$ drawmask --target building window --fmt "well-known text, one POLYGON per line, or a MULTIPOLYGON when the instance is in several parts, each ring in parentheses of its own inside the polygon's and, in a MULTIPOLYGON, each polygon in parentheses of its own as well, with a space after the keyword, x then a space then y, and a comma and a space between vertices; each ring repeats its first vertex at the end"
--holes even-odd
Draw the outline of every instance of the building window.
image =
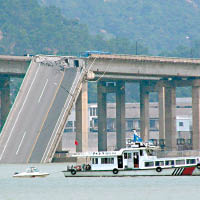
POLYGON ((68 121, 67 123, 67 127, 73 127, 73 121, 68 121))
POLYGON ((97 108, 93 108, 95 107, 89 109, 90 115, 91 116, 97 116, 97 108))
POLYGON ((90 126, 92 129, 93 125, 93 120, 90 120, 90 126))
POLYGON ((150 128, 155 128, 155 121, 157 120, 150 120, 150 128))
POLYGON ((138 126, 134 128, 137 128, 135 129, 140 128, 140 120, 137 121, 138 126))
POLYGON ((179 122, 179 126, 182 127, 183 127, 184 123, 183 122, 179 122))
POLYGON ((97 127, 98 125, 98 119, 96 118, 93 119, 94 123, 94 126, 97 127))
POLYGON ((132 130, 133 128, 133 120, 127 120, 127 130, 132 130))
POLYGON ((92 114, 92 108, 90 108, 90 116, 94 116, 92 114))
POLYGON ((96 108, 93 108, 93 116, 97 116, 96 113, 96 108))
POLYGON ((107 131, 111 132, 115 130, 115 119, 109 118, 107 120, 107 131))

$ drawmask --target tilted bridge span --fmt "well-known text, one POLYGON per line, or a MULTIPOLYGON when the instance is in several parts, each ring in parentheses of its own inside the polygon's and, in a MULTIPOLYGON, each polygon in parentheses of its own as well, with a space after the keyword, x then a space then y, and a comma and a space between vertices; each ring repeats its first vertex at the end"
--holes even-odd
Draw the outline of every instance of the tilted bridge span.
POLYGON ((86 74, 84 62, 70 57, 42 56, 35 56, 32 60, 23 81, 15 101, 9 113, 1 134, 0 143, 0 163, 32 163, 49 162, 52 158, 61 138, 63 129, 72 106, 78 95, 79 94, 82 82, 86 74))

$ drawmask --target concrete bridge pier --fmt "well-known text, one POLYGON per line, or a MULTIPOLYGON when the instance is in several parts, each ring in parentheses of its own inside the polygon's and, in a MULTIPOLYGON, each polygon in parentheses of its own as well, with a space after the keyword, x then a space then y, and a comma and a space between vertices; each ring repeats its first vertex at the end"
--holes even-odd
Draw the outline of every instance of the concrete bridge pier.
POLYGON ((78 145, 76 145, 76 152, 87 152, 88 150, 88 82, 86 81, 85 80, 82 84, 82 89, 76 101, 76 140, 78 143, 78 145))
POLYGON ((165 87, 165 134, 166 140, 165 144, 167 149, 172 150, 176 150, 176 88, 172 81, 172 83, 171 84, 167 84, 165 87))
POLYGON ((196 79, 198 80, 193 81, 192 90, 192 114, 193 128, 192 141, 193 145, 193 149, 200 149, 200 79, 196 79))
POLYGON ((10 98, 10 76, 2 76, 0 77, 1 79, 0 83, 1 93, 1 127, 3 126, 5 122, 7 117, 10 110, 11 101, 10 98))
POLYGON ((159 125, 159 139, 165 139, 165 144, 167 149, 172 150, 176 150, 177 145, 176 144, 176 110, 176 87, 179 87, 192 86, 192 123, 193 121, 192 128, 192 138, 193 150, 200 149, 200 79, 195 79, 193 80, 187 80, 183 81, 181 80, 163 81, 165 82, 160 81, 159 92, 159 116, 160 120, 159 125))
POLYGON ((121 149, 121 148, 125 147, 125 141, 126 137, 125 130, 125 82, 123 81, 117 81, 116 86, 117 87, 116 90, 116 145, 117 149, 121 149))
POLYGON ((110 82, 99 81, 97 85, 98 95, 98 100, 97 98, 98 106, 98 150, 101 151, 107 151, 107 112, 106 103, 107 93, 115 93, 116 95, 116 149, 120 149, 124 147, 125 147, 125 134, 126 136, 125 129, 125 81, 117 80, 119 81, 113 82, 114 81, 110 82))
POLYGON ((140 129, 141 136, 145 142, 149 139, 149 93, 152 92, 158 92, 158 96, 159 104, 158 108, 159 110, 159 139, 165 139, 166 143, 165 143, 167 148, 173 150, 177 149, 176 148, 176 84, 173 82, 153 81, 146 81, 146 80, 140 82, 140 124, 141 122, 140 129))
POLYGON ((161 86, 158 89, 158 93, 159 109, 159 139, 165 139, 165 87, 161 86))
POLYGON ((97 86, 97 93, 98 111, 98 151, 106 151, 107 149, 107 113, 106 96, 106 92, 105 90, 106 82, 100 81, 98 81, 97 86))
POLYGON ((141 81, 140 84, 140 135, 143 140, 146 141, 149 139, 149 88, 148 90, 149 82, 147 81, 141 81))

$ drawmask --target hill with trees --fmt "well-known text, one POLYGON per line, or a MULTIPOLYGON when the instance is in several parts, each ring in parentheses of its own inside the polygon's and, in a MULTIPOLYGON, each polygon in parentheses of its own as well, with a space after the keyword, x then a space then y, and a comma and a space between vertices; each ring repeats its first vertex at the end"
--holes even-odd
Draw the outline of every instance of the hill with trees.
MULTIPOLYGON (((88 50, 108 51, 112 53, 125 54, 152 54, 177 57, 200 57, 200 28, 199 24, 200 14, 199 10, 200 0, 185 0, 175 1, 169 0, 165 1, 157 0, 137 0, 133 1, 129 0, 87 0, 83 1, 79 0, 28 0, 1 0, 0 7, 0 54, 15 55, 34 54, 75 55, 88 50)), ((139 101, 139 97, 132 92, 138 90, 138 85, 127 85, 127 97, 126 101, 139 101)), ((95 84, 89 84, 90 91, 89 98, 90 103, 96 101, 95 84)), ((190 90, 181 89, 177 91, 178 96, 186 95, 190 95, 190 90)), ((14 94, 21 81, 13 81, 14 94)), ((150 99, 155 100, 155 95, 150 99)), ((115 97, 110 97, 111 101, 115 97)))
MULTIPOLYGON (((180 0, 176 1, 172 0, 129 0, 54 0, 39 0, 44 5, 54 5, 60 8, 63 15, 70 19, 75 19, 83 23, 88 25, 89 29, 92 34, 100 34, 106 38, 114 38, 119 37, 126 38, 139 44, 141 44, 149 49, 150 54, 158 55, 162 52, 169 51, 169 52, 176 51, 178 46, 183 46, 187 48, 195 47, 194 43, 196 40, 200 40, 200 0, 180 0)), ((167 55, 167 53, 163 53, 163 55, 167 55)), ((180 53, 176 54, 180 56, 180 53)))
MULTIPOLYGON (((54 6, 43 6, 39 4, 37 0, 5 0, 1 1, 0 8, 0 54, 12 54, 16 55, 31 54, 46 54, 69 55, 76 55, 81 52, 88 50, 99 50, 110 51, 116 53, 128 53, 133 54, 135 50, 135 43, 131 43, 128 39, 119 38, 113 38, 106 41, 101 35, 91 35, 88 30, 87 25, 81 23, 76 19, 68 19, 62 15, 60 10, 54 6)), ((140 51, 142 53, 147 53, 147 49, 141 46, 140 51)))

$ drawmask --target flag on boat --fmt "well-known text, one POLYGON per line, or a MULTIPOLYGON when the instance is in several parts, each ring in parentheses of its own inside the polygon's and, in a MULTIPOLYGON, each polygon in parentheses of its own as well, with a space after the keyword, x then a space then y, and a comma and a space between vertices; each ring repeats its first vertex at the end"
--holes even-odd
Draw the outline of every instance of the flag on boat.
POLYGON ((133 138, 133 142, 142 142, 142 138, 135 134, 134 134, 133 138))
POLYGON ((79 141, 75 140, 75 144, 77 147, 78 143, 78 142, 79 141))
POLYGON ((138 134, 134 128, 133 130, 133 142, 142 142, 142 139, 138 134))

